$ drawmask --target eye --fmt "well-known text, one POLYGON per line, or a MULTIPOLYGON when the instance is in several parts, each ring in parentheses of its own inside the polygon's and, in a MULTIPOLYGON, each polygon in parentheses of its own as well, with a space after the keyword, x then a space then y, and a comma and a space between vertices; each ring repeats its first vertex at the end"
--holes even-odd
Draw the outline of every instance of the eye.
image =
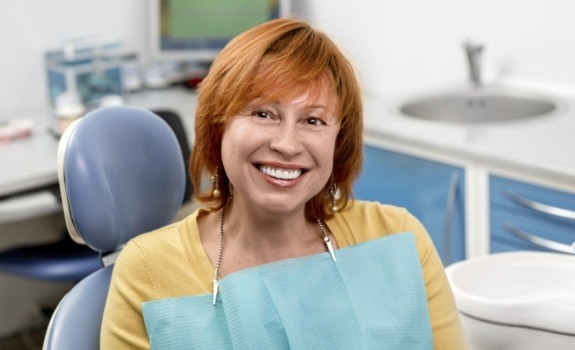
POLYGON ((316 126, 320 126, 327 125, 327 123, 321 119, 316 117, 307 117, 305 121, 306 124, 316 126))
POLYGON ((258 118, 263 119, 269 119, 273 118, 273 115, 269 112, 262 110, 256 110, 252 112, 251 111, 251 115, 258 118))

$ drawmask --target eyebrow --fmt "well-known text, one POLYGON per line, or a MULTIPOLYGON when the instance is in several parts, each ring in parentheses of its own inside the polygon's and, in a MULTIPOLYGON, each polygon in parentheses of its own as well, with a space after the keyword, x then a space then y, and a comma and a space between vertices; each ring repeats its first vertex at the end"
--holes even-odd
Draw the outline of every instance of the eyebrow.
MULTIPOLYGON (((319 109, 328 110, 329 108, 329 106, 323 105, 305 105, 301 108, 310 109, 319 109)), ((270 104, 278 105, 282 102, 276 101, 271 101, 270 104)))
POLYGON ((314 109, 328 109, 328 107, 323 105, 310 105, 312 106, 308 106, 305 108, 314 109))
MULTIPOLYGON (((278 105, 282 103, 278 100, 276 100, 265 102, 262 101, 266 99, 266 95, 261 95, 254 98, 248 103, 246 107, 248 107, 254 105, 258 105, 263 103, 265 104, 278 105)), ((308 106, 303 106, 303 108, 311 110, 312 109, 316 109, 329 110, 331 106, 317 104, 313 104, 308 106)))

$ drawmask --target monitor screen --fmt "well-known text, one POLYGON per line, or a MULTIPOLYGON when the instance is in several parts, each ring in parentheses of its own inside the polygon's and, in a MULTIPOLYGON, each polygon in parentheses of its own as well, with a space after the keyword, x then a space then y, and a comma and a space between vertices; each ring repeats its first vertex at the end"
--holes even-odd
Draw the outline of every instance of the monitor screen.
POLYGON ((288 16, 290 9, 290 0, 150 0, 150 26, 151 54, 153 60, 162 60, 208 62, 212 61, 220 50, 234 37, 247 29, 271 19, 288 16))

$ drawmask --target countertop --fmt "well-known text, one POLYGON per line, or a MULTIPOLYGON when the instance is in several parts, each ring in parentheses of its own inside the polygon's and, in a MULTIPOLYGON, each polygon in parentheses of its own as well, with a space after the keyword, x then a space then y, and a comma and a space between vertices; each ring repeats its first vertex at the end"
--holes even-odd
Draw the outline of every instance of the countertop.
POLYGON ((575 100, 568 97, 554 95, 554 99, 558 104, 558 109, 548 115, 528 120, 476 125, 462 125, 422 120, 402 115, 399 111, 401 105, 406 102, 407 98, 388 99, 368 97, 365 102, 365 134, 367 140, 384 140, 389 143, 421 149, 458 160, 463 163, 473 162, 488 166, 504 167, 520 172, 527 172, 563 182, 575 192, 575 100))

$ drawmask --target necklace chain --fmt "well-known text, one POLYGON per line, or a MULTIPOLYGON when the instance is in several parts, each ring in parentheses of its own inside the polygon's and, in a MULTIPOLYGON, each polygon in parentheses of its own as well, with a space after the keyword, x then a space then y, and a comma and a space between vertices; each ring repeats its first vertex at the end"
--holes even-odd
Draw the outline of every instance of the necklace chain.
POLYGON ((219 240, 218 255, 214 272, 213 281, 213 293, 212 302, 215 307, 216 299, 218 291, 219 279, 219 270, 221 263, 223 247, 223 228, 224 210, 222 207, 219 222, 219 240))
MULTIPOLYGON (((217 294, 219 289, 219 271, 221 263, 223 248, 223 228, 224 214, 224 210, 222 207, 219 220, 219 242, 218 253, 213 279, 213 290, 212 303, 215 307, 216 303, 217 294)), ((318 226, 323 236, 323 240, 334 263, 336 260, 335 254, 330 238, 327 234, 321 220, 317 219, 318 226)))

